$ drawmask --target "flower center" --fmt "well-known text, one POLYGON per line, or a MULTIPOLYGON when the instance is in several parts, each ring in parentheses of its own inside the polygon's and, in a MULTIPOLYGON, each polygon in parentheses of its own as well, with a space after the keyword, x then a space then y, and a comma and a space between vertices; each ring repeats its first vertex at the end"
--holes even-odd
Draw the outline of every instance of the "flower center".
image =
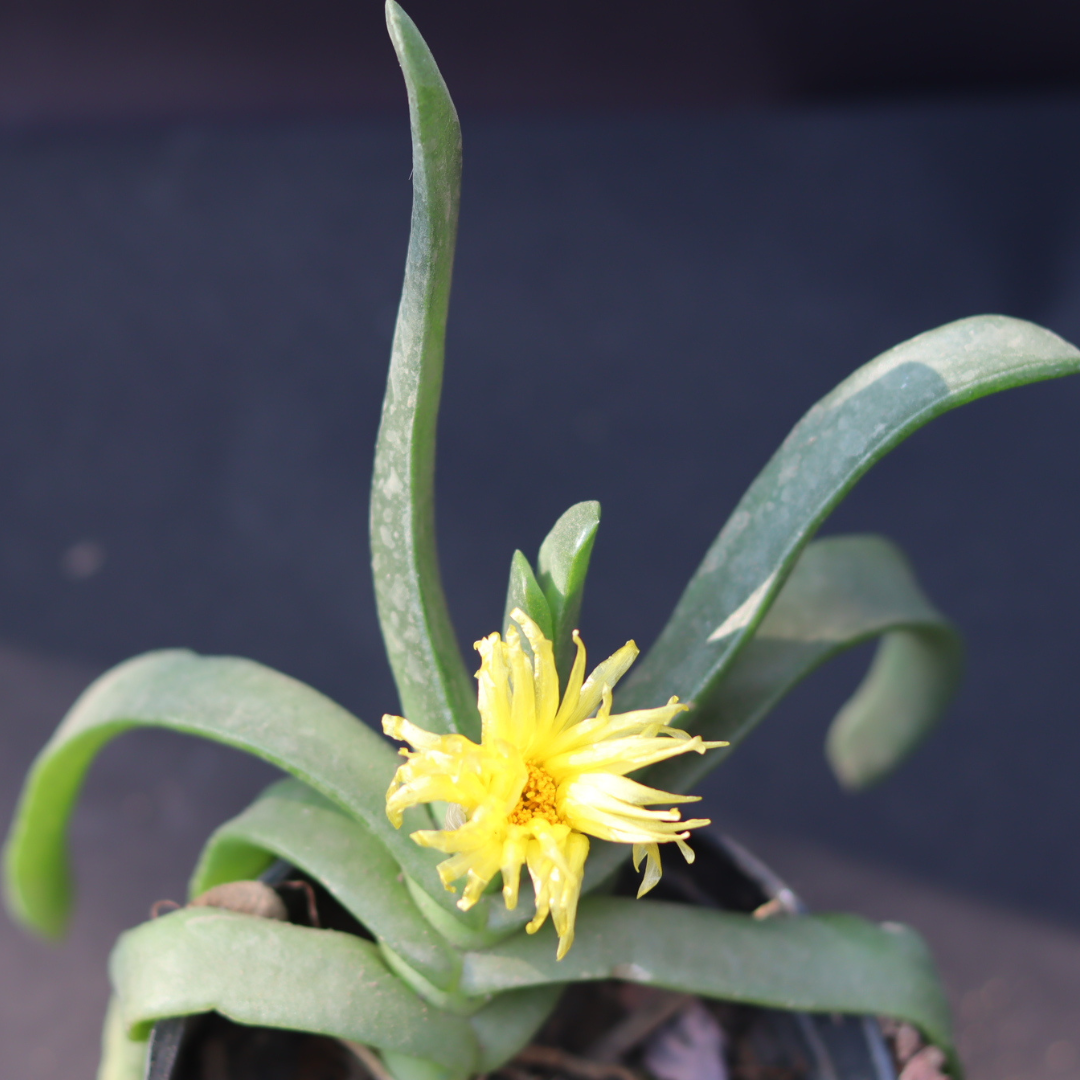
POLYGON ((542 817, 552 824, 564 823, 556 807, 556 799, 557 785, 550 775, 540 766, 528 765, 528 778, 518 803, 509 816, 510 824, 527 825, 533 818, 542 817))

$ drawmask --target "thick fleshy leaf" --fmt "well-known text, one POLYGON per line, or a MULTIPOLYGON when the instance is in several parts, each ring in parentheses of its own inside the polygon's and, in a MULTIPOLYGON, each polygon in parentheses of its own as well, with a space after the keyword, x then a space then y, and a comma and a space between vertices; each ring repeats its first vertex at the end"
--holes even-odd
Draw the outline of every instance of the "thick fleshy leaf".
POLYGON ((648 783, 666 790, 687 791, 719 764, 797 683, 828 659, 875 636, 883 639, 867 677, 833 723, 829 738, 829 756, 841 781, 855 788, 880 780, 915 748, 942 715, 960 683, 963 650, 958 634, 923 594, 904 554, 883 536, 859 535, 823 539, 808 544, 763 621, 716 688, 692 713, 686 727, 707 739, 728 740, 731 746, 658 764, 648 772, 648 783))
POLYGON ((224 832, 222 826, 211 836, 204 847, 192 877, 189 882, 189 897, 194 897, 220 883, 258 879, 278 861, 279 857, 269 848, 250 843, 246 839, 235 838, 224 832))
POLYGON ((480 734, 474 685, 463 662, 445 602, 435 541, 434 504, 435 436, 442 377, 446 323, 458 216, 461 162, 461 138, 456 112, 431 53, 411 20, 393 0, 387 0, 387 23, 407 85, 413 144, 413 209, 405 275, 376 450, 370 513, 371 547, 378 614, 405 716, 429 731, 480 734))
POLYGON ((246 868, 261 856, 265 865, 268 854, 285 860, 315 878, 381 942, 393 950, 407 964, 441 989, 450 989, 460 974, 460 957, 421 914, 404 883, 399 880, 399 866, 381 843, 363 824, 296 779, 276 782, 240 815, 220 827, 208 841, 192 879, 190 892, 193 897, 220 883, 248 876, 246 868))
POLYGON ((834 773, 843 785, 855 791, 879 783, 920 744, 944 712, 959 685, 963 652, 959 637, 947 628, 929 626, 891 632, 883 637, 870 670, 860 687, 833 720, 827 737, 826 752, 834 773))
POLYGON ((97 1080, 145 1080, 147 1065, 148 1041, 129 1038, 124 1026, 117 997, 113 995, 110 999, 103 1028, 102 1039, 102 1055, 97 1074, 97 1080))
MULTIPOLYGON (((828 757, 841 781, 851 787, 865 786, 883 777, 920 743, 943 713, 960 681, 963 648, 958 634, 925 597, 903 553, 884 537, 862 535, 827 538, 809 543, 753 637, 708 696, 687 715, 686 728, 706 739, 731 743, 702 755, 685 755, 646 769, 640 778, 652 787, 675 792, 690 791, 711 770, 719 765, 788 692, 817 667, 842 651, 875 637, 883 638, 876 659, 860 687, 834 720, 828 739, 828 757)), ((586 870, 585 892, 598 887, 629 855, 624 845, 594 843, 586 870)))
POLYGON ((519 934, 490 949, 466 954, 463 988, 467 993, 481 994, 554 982, 616 978, 715 998, 801 1011, 883 1015, 909 1021, 949 1054, 953 1054, 949 1008, 925 943, 911 929, 893 924, 878 926, 851 915, 804 915, 765 919, 678 904, 591 896, 580 903, 574 947, 561 962, 555 959, 556 936, 550 924, 533 936, 519 934))
POLYGON ((578 626, 585 582, 600 518, 600 503, 588 500, 570 507, 559 519, 541 545, 538 561, 538 576, 552 613, 554 653, 561 683, 564 687, 576 652, 571 635, 578 626))
POLYGON ((455 1077, 464 1077, 474 1070, 478 1054, 477 1039, 468 1020, 434 1008, 387 970, 375 945, 353 935, 314 929, 206 907, 182 909, 122 934, 110 959, 110 974, 126 1028, 135 1035, 143 1034, 158 1019, 215 1011, 242 1024, 321 1033, 440 1063, 455 1077))
POLYGON ((540 628, 545 637, 552 641, 554 635, 551 609, 546 596, 537 581, 531 565, 525 555, 519 550, 513 553, 503 620, 503 634, 512 624, 517 625, 511 618, 511 612, 518 608, 525 612, 540 628))
POLYGON ((478 1038, 480 1050, 479 1071, 483 1073, 493 1070, 512 1058, 521 1048, 528 1044, 554 1009, 565 987, 559 982, 509 991, 496 996, 488 1005, 471 1016, 470 1022, 478 1038))
POLYGON ((420 810, 401 832, 386 819, 384 794, 399 760, 386 742, 349 712, 305 684, 251 661, 227 657, 201 657, 184 650, 169 650, 135 658, 107 672, 84 692, 34 763, 28 775, 4 853, 6 897, 11 913, 27 926, 52 937, 63 931, 72 898, 66 846, 67 824, 84 777, 97 752, 114 737, 136 726, 159 727, 208 738, 252 753, 289 772, 364 822, 413 878, 454 916, 453 897, 443 889, 433 868, 439 857, 416 846, 407 835, 414 827, 430 827, 430 815, 420 810))
POLYGON ((1027 322, 1001 316, 980 316, 955 322, 923 334, 890 350, 856 371, 805 415, 751 486, 705 556, 655 645, 620 687, 618 709, 656 705, 675 693, 686 700, 705 700, 749 637, 791 570, 803 546, 846 493, 876 461, 927 422, 960 405, 1003 389, 1080 372, 1080 351, 1048 331, 1027 322))

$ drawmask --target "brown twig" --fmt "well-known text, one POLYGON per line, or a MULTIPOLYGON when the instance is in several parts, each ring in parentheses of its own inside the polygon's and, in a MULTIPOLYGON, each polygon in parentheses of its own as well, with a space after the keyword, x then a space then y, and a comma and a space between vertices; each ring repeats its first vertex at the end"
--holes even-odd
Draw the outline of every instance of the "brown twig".
POLYGON ((169 899, 162 899, 155 902, 150 909, 150 915, 151 919, 156 919, 168 911, 178 910, 183 906, 178 903, 169 899))

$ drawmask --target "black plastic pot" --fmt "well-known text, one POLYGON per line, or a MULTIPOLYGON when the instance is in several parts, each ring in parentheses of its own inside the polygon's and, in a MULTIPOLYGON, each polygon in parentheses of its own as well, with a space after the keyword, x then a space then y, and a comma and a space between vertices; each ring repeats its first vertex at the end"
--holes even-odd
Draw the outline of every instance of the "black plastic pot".
MULTIPOLYGON (((352 1080, 367 1076, 360 1063, 332 1039, 300 1033, 242 1027, 212 1015, 164 1020, 156 1025, 151 1036, 147 1080, 293 1080, 316 1075, 352 1080), (201 1063, 208 1038, 229 1049, 211 1077, 201 1063)), ((763 1075, 802 1080, 897 1080, 893 1058, 877 1020, 865 1017, 810 1014, 746 1006, 738 1008, 741 1041, 750 1046, 763 1075)), ((805 912, 805 905, 781 879, 737 843, 719 835, 700 832, 692 838, 697 857, 692 866, 669 858, 663 877, 651 897, 749 913, 768 905, 779 915, 805 912)), ((364 932, 322 888, 314 887, 321 924, 364 932)), ((282 884, 295 873, 286 863, 276 863, 262 878, 281 890, 295 921, 306 922, 306 908, 282 884)), ((636 888, 636 875, 627 874, 615 891, 632 895, 636 888)))
MULTIPOLYGON (((813 1014, 753 1007, 742 1009, 746 1029, 742 1037, 752 1043, 758 1064, 770 1075, 785 1075, 803 1080, 897 1080, 893 1057, 877 1019, 867 1017, 813 1014)), ((735 841, 716 833, 703 832, 692 834, 696 860, 690 866, 677 859, 666 859, 663 878, 650 895, 663 900, 680 901, 747 913, 759 911, 767 904, 780 915, 806 913, 807 906, 776 874, 735 841)))

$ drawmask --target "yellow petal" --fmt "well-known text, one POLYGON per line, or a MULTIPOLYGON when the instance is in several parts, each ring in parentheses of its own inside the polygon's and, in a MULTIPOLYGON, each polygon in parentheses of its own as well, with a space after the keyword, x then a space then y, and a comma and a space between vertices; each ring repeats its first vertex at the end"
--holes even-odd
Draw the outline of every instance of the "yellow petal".
POLYGON ((586 650, 576 628, 571 634, 576 648, 576 654, 559 709, 553 727, 554 732, 559 732, 572 722, 577 715, 586 661, 586 650))
POLYGON ((520 626, 528 641, 533 655, 533 672, 535 719, 538 735, 548 735, 551 731, 559 705, 559 681, 554 659, 552 642, 545 637, 537 624, 519 608, 511 610, 511 618, 520 626))
POLYGON ((505 905, 508 910, 515 910, 518 900, 521 872, 525 862, 529 840, 528 832, 522 827, 511 827, 510 834, 504 842, 502 848, 502 861, 501 870, 503 881, 503 896, 505 905))
POLYGON ((618 714, 588 718, 563 730, 552 748, 552 754, 565 752, 603 740, 640 734, 644 737, 655 737, 661 732, 680 740, 690 740, 690 734, 681 728, 668 728, 671 721, 680 713, 688 710, 689 706, 675 700, 664 706, 618 714))
POLYGON ((519 632, 512 626, 507 629, 507 656, 512 684, 511 705, 511 734, 507 737, 526 754, 532 745, 536 731, 535 689, 532 669, 521 643, 519 632))
POLYGON ((614 799, 633 806, 645 806, 658 803, 688 803, 701 801, 701 796, 676 794, 652 788, 624 776, 610 773, 580 773, 568 788, 568 793, 572 789, 574 799, 588 801, 593 793, 602 794, 608 799, 614 799))
POLYGON ((570 817, 574 829, 588 835, 615 842, 635 844, 646 844, 687 838, 689 830, 710 824, 710 819, 697 819, 681 820, 677 810, 648 810, 615 801, 604 801, 601 795, 588 802, 576 802, 570 817))
MULTIPOLYGON (((662 870, 659 845, 654 843, 641 846, 647 855, 646 869, 636 897, 641 898, 654 888, 661 878, 662 870)), ((640 865, 640 858, 635 863, 635 871, 640 865)), ((636 851, 639 845, 634 845, 636 851)))
POLYGON ((467 883, 462 896, 457 902, 456 906, 461 910, 466 911, 472 908, 482 896, 490 877, 485 877, 470 868, 467 874, 467 883))
POLYGON ((550 859, 546 857, 538 842, 534 840, 528 844, 527 865, 533 885, 535 901, 535 916, 526 926, 526 933, 535 934, 546 920, 550 909, 551 873, 554 867, 550 859))
POLYGON ((589 849, 588 838, 579 833, 571 833, 567 839, 565 847, 565 859, 569 868, 557 897, 552 904, 552 917, 559 939, 556 960, 563 959, 572 945, 574 940, 577 907, 584 875, 584 865, 589 849))
POLYGON ((556 755, 545 762, 545 767, 552 776, 560 778, 575 773, 605 771, 623 774, 663 760, 689 752, 703 753, 718 744, 702 741, 699 735, 685 741, 664 737, 646 738, 639 736, 630 736, 624 738, 602 741, 591 746, 556 755))
POLYGON ((474 644, 481 657, 481 668, 477 674, 478 684, 478 705, 482 720, 482 742, 487 743, 491 738, 506 739, 512 736, 509 677, 504 644, 496 632, 474 644))
POLYGON ((415 749, 420 750, 434 748, 440 743, 442 736, 428 732, 415 725, 405 718, 389 714, 385 714, 382 719, 383 730, 386 735, 396 740, 409 742, 415 749))
POLYGON ((604 687, 613 688, 633 663, 639 652, 635 642, 631 640, 610 657, 597 666, 582 686, 579 699, 570 722, 587 718, 600 703, 604 687))

